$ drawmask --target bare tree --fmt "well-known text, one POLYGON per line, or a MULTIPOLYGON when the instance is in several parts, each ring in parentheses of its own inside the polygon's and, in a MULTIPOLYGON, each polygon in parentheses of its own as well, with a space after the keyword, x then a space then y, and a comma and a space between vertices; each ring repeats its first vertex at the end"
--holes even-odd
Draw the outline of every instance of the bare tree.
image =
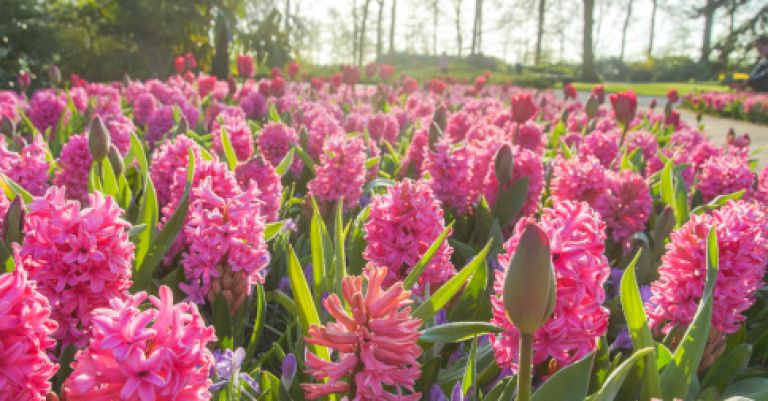
POLYGON ((438 23, 439 9, 438 4, 438 0, 433 0, 432 7, 433 5, 433 36, 432 45, 433 55, 437 55, 437 41, 438 23))
POLYGON ((648 48, 647 53, 647 57, 650 59, 653 55, 653 48, 655 28, 656 15, 658 6, 658 0, 651 0, 652 4, 652 8, 650 21, 649 38, 648 48))
POLYGON ((352 63, 356 63, 358 59, 358 35, 359 33, 358 24, 357 1, 358 0, 353 0, 352 14, 353 20, 353 58, 352 63))
POLYGON ((537 37, 535 51, 535 56, 534 63, 537 65, 541 63, 541 53, 543 36, 544 30, 545 18, 546 4, 546 0, 539 0, 538 9, 538 14, 537 37))
POLYGON ((593 43, 594 9, 595 0, 583 0, 583 42, 582 49, 583 53, 582 74, 582 79, 587 82, 595 82, 599 80, 596 72, 595 65, 593 43))
POLYGON ((391 54, 395 52, 394 42, 395 30, 396 14, 396 10, 397 0, 392 0, 391 13, 390 19, 389 42, 389 53, 391 54))
POLYGON ((619 61, 623 63, 625 54, 626 37, 629 25, 631 20, 632 12, 633 0, 628 0, 626 16, 624 21, 623 30, 622 28, 621 47, 620 52, 619 61))
POLYGON ((456 37, 457 53, 458 57, 462 55, 462 43, 461 20, 461 10, 462 0, 454 0, 455 14, 456 37))
POLYGON ((370 0, 364 0, 363 7, 361 25, 359 36, 359 41, 358 58, 357 63, 359 66, 363 64, 365 42, 366 36, 366 26, 368 15, 369 8, 370 4, 370 0))
POLYGON ((382 24, 383 16, 384 0, 377 0, 378 6, 377 30, 376 54, 377 61, 382 54, 383 45, 382 40, 383 42, 382 35, 382 24))

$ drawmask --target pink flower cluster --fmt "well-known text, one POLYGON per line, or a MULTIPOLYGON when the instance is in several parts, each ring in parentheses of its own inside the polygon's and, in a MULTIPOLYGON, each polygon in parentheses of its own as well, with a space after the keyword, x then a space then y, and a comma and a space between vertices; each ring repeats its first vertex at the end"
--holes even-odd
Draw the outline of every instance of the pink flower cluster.
MULTIPOLYGON (((260 130, 257 142, 260 153, 276 168, 294 145, 298 144, 298 135, 294 129, 282 123, 268 123, 260 130)), ((303 166, 300 158, 295 156, 291 166, 291 172, 295 175, 299 175, 303 166)))
POLYGON ((544 186, 544 175, 543 166, 540 158, 534 151, 516 146, 512 146, 513 158, 513 170, 511 179, 500 187, 496 176, 493 162, 489 163, 486 168, 487 172, 483 180, 483 193, 490 206, 495 206, 500 189, 506 189, 516 181, 525 177, 528 181, 527 197, 525 202, 518 215, 522 217, 533 214, 539 207, 539 203, 544 186))
POLYGON ((0 137, 0 173, 4 174, 9 178, 20 185, 33 195, 42 195, 48 186, 49 174, 50 165, 46 157, 46 152, 47 146, 40 136, 36 136, 31 144, 26 144, 20 137, 18 138, 23 146, 18 153, 9 151, 6 146, 5 141, 5 137, 0 137))
MULTIPOLYGON (((539 225, 549 238, 556 278, 556 303, 552 317, 535 333, 533 349, 533 363, 538 364, 552 358, 561 367, 574 362, 595 349, 598 339, 607 331, 609 311, 602 305, 605 300, 603 285, 609 274, 610 269, 604 253, 604 224, 599 215, 585 203, 560 202, 555 201, 553 208, 544 209, 539 225)), ((495 294, 491 297, 493 316, 491 322, 503 328, 503 333, 490 335, 497 362, 501 367, 516 370, 519 352, 519 332, 507 318, 502 299, 504 276, 527 222, 523 220, 516 225, 514 235, 505 243, 505 253, 499 256, 499 261, 505 271, 497 271, 494 287, 495 294)))
MULTIPOLYGON (((432 244, 440 235, 444 229, 443 212, 439 202, 425 182, 406 179, 388 188, 385 194, 374 196, 371 203, 369 220, 365 225, 365 238, 367 245, 363 255, 371 266, 387 267, 386 285, 390 285, 396 281, 403 280, 432 244)), ((423 291, 428 284, 432 293, 455 273, 450 258, 453 249, 446 241, 438 250, 419 278, 419 290, 423 291)))
POLYGON ((53 318, 60 324, 54 337, 68 344, 84 345, 87 341, 92 319, 91 313, 96 309, 107 305, 111 299, 124 299, 131 284, 132 263, 134 256, 134 246, 128 238, 129 223, 121 218, 122 212, 111 196, 105 197, 98 193, 88 195, 89 207, 80 208, 78 201, 65 200, 63 189, 52 187, 41 197, 29 204, 25 220, 23 244, 20 251, 21 260, 33 280, 37 281, 39 290, 50 300, 53 318))
POLYGON ((332 294, 323 300, 324 307, 335 320, 324 326, 312 326, 306 339, 307 343, 331 348, 335 351, 336 361, 327 361, 311 352, 306 352, 307 373, 317 380, 328 379, 322 383, 301 384, 307 398, 313 400, 329 394, 344 394, 349 401, 415 401, 421 399, 421 394, 414 391, 414 385, 421 372, 418 359, 423 350, 417 343, 421 321, 411 317, 410 294, 399 281, 385 290, 383 286, 387 273, 386 268, 368 268, 362 276, 344 277, 342 295, 349 308, 348 313, 337 294, 332 294), (363 286, 364 278, 367 283, 367 289, 363 286))
POLYGON ((146 308, 140 306, 147 296, 144 292, 122 299, 111 299, 109 306, 95 310, 92 337, 87 347, 76 354, 72 373, 63 385, 63 397, 69 401, 113 400, 140 401, 206 400, 210 398, 209 388, 211 384, 209 373, 213 363, 213 356, 206 346, 215 339, 214 328, 206 325, 194 304, 182 303, 173 305, 171 289, 162 285, 159 290, 159 299, 150 295, 151 306, 146 308))
POLYGON ((262 155, 258 154, 248 161, 237 166, 235 172, 239 184, 241 188, 246 189, 252 186, 256 186, 259 192, 258 197, 261 202, 261 213, 269 223, 278 220, 281 204, 283 187, 279 177, 276 172, 274 167, 264 159, 262 155))
POLYGON ((677 325, 688 325, 692 320, 704 289, 706 277, 706 244, 709 231, 713 226, 716 230, 719 253, 719 267, 714 295, 712 325, 723 332, 732 333, 737 332, 745 318, 741 313, 753 304, 755 291, 762 287, 768 256, 768 221, 765 214, 757 204, 743 201, 731 202, 710 214, 691 215, 691 219, 680 228, 672 233, 659 269, 660 278, 651 285, 652 296, 646 307, 652 326, 667 332, 677 325))
POLYGON ((45 133, 49 128, 53 134, 56 130, 59 122, 66 110, 67 104, 67 100, 66 95, 62 92, 60 93, 53 89, 38 90, 32 97, 29 103, 29 107, 27 113, 30 120, 41 133, 45 133))
POLYGON ((701 165, 701 170, 698 176, 697 188, 701 193, 704 201, 708 202, 720 195, 728 194, 742 190, 746 191, 745 198, 750 196, 754 185, 755 175, 750 169, 748 161, 744 157, 733 155, 724 155, 710 158, 701 165))
POLYGON ((84 134, 71 136, 62 149, 57 162, 58 169, 55 174, 53 184, 65 188, 67 198, 76 200, 82 203, 86 202, 88 195, 88 179, 92 163, 92 159, 89 148, 88 141, 88 137, 84 134))
POLYGON ((47 354, 48 350, 57 344, 52 336, 58 325, 50 317, 51 312, 48 300, 37 291, 35 283, 29 280, 23 266, 17 266, 16 271, 0 275, 0 348, 0 397, 2 401, 20 400, 29 401, 43 401, 51 388, 50 380, 57 371, 57 365, 52 362, 47 354))
POLYGON ((153 151, 149 172, 151 179, 155 187, 158 203, 161 207, 167 204, 171 198, 171 188, 177 169, 182 168, 186 169, 189 161, 189 155, 191 151, 196 161, 201 160, 201 148, 194 140, 184 135, 179 135, 171 140, 167 140, 153 151))
POLYGON ((253 154, 253 140, 250 129, 246 120, 245 114, 241 108, 233 106, 225 106, 220 110, 215 119, 212 126, 213 144, 213 150, 223 155, 223 146, 221 140, 222 131, 226 131, 228 135, 233 149, 238 160, 245 161, 253 154))
POLYGON ((365 166, 366 155, 365 150, 365 145, 362 139, 347 137, 343 135, 335 135, 327 139, 323 148, 323 153, 320 157, 320 162, 316 167, 315 176, 308 184, 309 193, 319 201, 332 202, 343 200, 344 207, 348 209, 357 205, 361 195, 366 173, 365 166))
POLYGON ((459 215, 468 214, 475 199, 475 187, 476 183, 472 180, 470 167, 471 163, 470 155, 464 146, 456 148, 449 143, 443 141, 435 144, 434 149, 429 151, 429 155, 425 162, 424 168, 429 174, 429 183, 436 196, 444 205, 456 211, 459 215))

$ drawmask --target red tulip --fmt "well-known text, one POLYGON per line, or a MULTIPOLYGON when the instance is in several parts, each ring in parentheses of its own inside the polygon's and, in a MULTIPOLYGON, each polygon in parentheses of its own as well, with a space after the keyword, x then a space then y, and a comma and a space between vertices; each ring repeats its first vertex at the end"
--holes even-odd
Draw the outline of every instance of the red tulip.
POLYGON ((512 111, 513 119, 518 123, 523 123, 533 118, 538 113, 538 108, 531 93, 522 92, 512 96, 512 111))
POLYGON ((384 64, 379 67, 379 75, 380 79, 384 81, 388 81, 390 79, 394 72, 394 68, 392 65, 384 64))
POLYGON ((365 67, 365 71, 366 77, 370 79, 371 78, 376 74, 378 67, 377 63, 372 62, 368 63, 365 67))
POLYGON ((278 67, 273 67, 271 70, 271 77, 274 78, 281 76, 282 76, 282 70, 278 67))
POLYGON ((299 72, 299 65, 297 62, 293 61, 294 62, 289 63, 287 67, 287 71, 289 76, 293 79, 295 79, 295 78, 299 72))
POLYGON ((322 89, 324 82, 322 78, 318 77, 314 77, 310 79, 310 83, 312 88, 314 91, 318 91, 322 90, 322 89))
POLYGON ((563 88, 563 92, 566 99, 576 99, 577 97, 577 92, 575 87, 570 83, 566 83, 563 88))
POLYGON ((204 97, 211 93, 214 89, 217 81, 215 76, 210 76, 206 75, 198 78, 198 91, 201 97, 204 97))
POLYGON ((637 110, 637 101, 636 94, 631 90, 626 92, 614 94, 609 97, 612 105, 615 119, 626 126, 631 122, 635 115, 637 110))
POLYGON ((270 85, 270 90, 272 95, 276 97, 282 97, 285 92, 285 80, 281 76, 277 76, 271 80, 270 85))
POLYGON ((330 79, 331 86, 335 89, 339 87, 341 85, 342 81, 342 74, 340 73, 336 73, 331 76, 330 79))
POLYGON ((190 70, 194 70, 197 66, 197 63, 195 58, 193 54, 188 52, 185 56, 185 61, 186 69, 192 71, 190 70))
POLYGON ((679 101, 679 97, 678 93, 676 89, 670 89, 667 93, 667 98, 670 103, 675 103, 679 101))
POLYGON ((185 70, 186 62, 184 57, 183 56, 179 56, 175 58, 174 66, 177 73, 178 74, 182 74, 185 70))
POLYGON ((17 78, 17 82, 21 91, 26 91, 26 90, 31 84, 31 76, 29 72, 29 71, 24 70, 19 73, 17 78))
POLYGON ((406 93, 412 93, 417 91, 419 87, 418 81, 411 77, 407 76, 405 76, 402 83, 403 85, 403 91, 406 93))
MULTIPOLYGON (((603 104, 605 100, 605 91, 603 85, 597 85, 592 88, 591 94, 594 95, 596 100, 597 100, 598 104, 603 104)), ((574 98, 575 96, 575 87, 574 89, 574 98)), ((572 85, 569 86, 573 87, 572 85)))
POLYGON ((247 55, 240 55, 237 59, 237 65, 238 75, 242 78, 249 78, 253 77, 255 68, 254 61, 252 57, 247 55))

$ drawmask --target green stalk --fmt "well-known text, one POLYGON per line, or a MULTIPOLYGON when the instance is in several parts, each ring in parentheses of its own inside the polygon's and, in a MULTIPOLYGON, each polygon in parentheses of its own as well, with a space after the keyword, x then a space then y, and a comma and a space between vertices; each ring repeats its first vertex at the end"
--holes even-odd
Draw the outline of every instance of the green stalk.
POLYGON ((518 374, 518 380, 517 401, 530 401, 531 397, 531 370, 532 360, 533 334, 520 333, 520 348, 518 374))

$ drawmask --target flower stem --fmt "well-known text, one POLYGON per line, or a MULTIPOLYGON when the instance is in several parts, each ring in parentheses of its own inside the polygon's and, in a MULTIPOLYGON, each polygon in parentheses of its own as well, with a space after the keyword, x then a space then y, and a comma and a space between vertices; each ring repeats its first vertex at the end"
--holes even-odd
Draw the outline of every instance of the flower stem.
POLYGON ((518 380, 517 401, 530 401, 531 397, 531 370, 532 360, 533 334, 527 334, 521 333, 520 338, 520 348, 518 374, 518 380))

